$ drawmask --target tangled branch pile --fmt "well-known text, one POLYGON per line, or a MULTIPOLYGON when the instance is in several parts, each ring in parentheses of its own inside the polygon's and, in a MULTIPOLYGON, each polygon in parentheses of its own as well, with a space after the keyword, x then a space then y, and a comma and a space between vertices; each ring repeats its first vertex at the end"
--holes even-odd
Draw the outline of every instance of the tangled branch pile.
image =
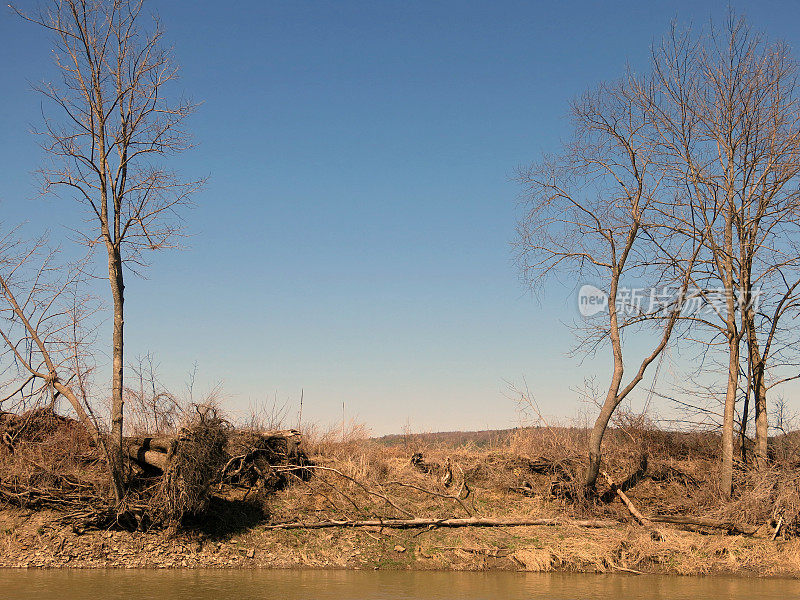
POLYGON ((165 467, 155 492, 148 504, 150 514, 160 517, 160 521, 178 521, 188 514, 201 514, 206 508, 210 499, 209 491, 212 485, 218 481, 221 469, 228 459, 225 448, 227 442, 226 423, 215 414, 201 413, 191 422, 185 425, 170 445, 165 467))
POLYGON ((20 415, 0 414, 0 438, 4 444, 0 452, 0 500, 23 507, 55 509, 61 513, 63 521, 96 526, 118 525, 141 528, 165 525, 178 522, 189 516, 201 518, 208 509, 212 496, 225 485, 271 492, 285 484, 286 475, 276 468, 302 468, 309 462, 301 446, 299 432, 260 432, 236 430, 211 407, 199 407, 174 435, 126 438, 129 462, 128 493, 122 506, 111 506, 106 466, 100 451, 80 424, 49 409, 37 409, 20 415))
POLYGON ((96 504, 97 500, 108 496, 108 487, 105 467, 89 435, 77 422, 59 415, 48 409, 40 408, 17 415, 10 413, 0 413, 0 438, 2 442, 0 449, 0 500, 17 505, 35 508, 55 508, 61 510, 76 510, 96 504))

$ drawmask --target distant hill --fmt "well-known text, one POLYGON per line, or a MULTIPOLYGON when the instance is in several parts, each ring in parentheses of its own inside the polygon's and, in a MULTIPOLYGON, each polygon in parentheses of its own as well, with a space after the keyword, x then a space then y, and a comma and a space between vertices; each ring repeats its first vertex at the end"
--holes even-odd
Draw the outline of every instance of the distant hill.
POLYGON ((477 447, 484 447, 507 442, 517 429, 512 429, 471 431, 458 431, 427 433, 399 434, 392 434, 374 438, 377 443, 388 447, 417 444, 449 446, 456 447, 467 445, 473 445, 477 447))
MULTIPOLYGON (((429 446, 452 447, 472 446, 478 448, 506 445, 514 434, 524 431, 532 433, 536 430, 547 430, 543 427, 532 428, 520 428, 474 431, 457 431, 383 435, 372 439, 378 444, 386 447, 407 446, 429 446)), ((715 431, 699 431, 689 432, 661 430, 662 441, 671 440, 672 444, 684 445, 702 442, 710 449, 717 446, 719 433, 715 431)), ((769 437, 770 453, 793 454, 800 462, 800 430, 769 437)), ((607 435, 613 435, 617 428, 609 427, 607 435)), ((562 430, 576 430, 573 428, 554 428, 562 430)))

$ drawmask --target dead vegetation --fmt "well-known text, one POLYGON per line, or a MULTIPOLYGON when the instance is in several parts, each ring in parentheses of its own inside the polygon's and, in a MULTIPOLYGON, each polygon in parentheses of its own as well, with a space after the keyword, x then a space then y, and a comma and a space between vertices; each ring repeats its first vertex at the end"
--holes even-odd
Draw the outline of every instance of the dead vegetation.
MULTIPOLYGON (((710 433, 662 432, 643 419, 634 419, 609 431, 603 467, 613 485, 598 486, 596 493, 587 495, 583 480, 587 429, 560 427, 525 428, 497 438, 496 443, 478 446, 462 440, 455 444, 436 440, 436 436, 406 436, 405 443, 382 444, 359 434, 313 442, 314 478, 302 485, 291 486, 269 501, 272 521, 293 527, 364 526, 382 519, 385 527, 464 526, 476 519, 501 525, 524 524, 538 519, 540 525, 566 523, 595 526, 611 523, 656 523, 660 527, 686 528, 710 534, 739 534, 788 539, 796 536, 800 520, 796 507, 799 490, 794 460, 774 458, 768 470, 737 464, 735 494, 726 501, 717 482, 719 437, 710 433)), ((786 441, 775 440, 775 446, 784 448, 780 456, 795 456, 786 449, 786 441)))
POLYGON ((107 471, 90 435, 77 422, 54 413, 45 407, 25 412, 19 416, 8 413, 0 413, 0 437, 3 443, 0 452, 0 499, 12 504, 34 508, 55 508, 65 512, 80 511, 93 504, 97 498, 109 496, 107 471))
POLYGON ((18 415, 7 413, 0 414, 0 438, 4 442, 0 454, 0 501, 24 508, 57 510, 60 521, 81 529, 88 527, 117 527, 137 529, 178 525, 188 518, 201 518, 207 514, 214 495, 222 497, 236 489, 272 491, 286 484, 287 477, 283 472, 294 467, 301 468, 308 462, 300 446, 297 432, 260 432, 236 429, 211 406, 196 406, 183 419, 179 428, 173 433, 147 437, 138 436, 125 438, 127 450, 127 493, 121 505, 114 505, 108 482, 107 466, 92 438, 79 423, 48 408, 37 408, 18 415))
POLYGON ((212 521, 218 532, 261 524, 270 529, 371 528, 377 531, 406 527, 423 531, 457 527, 561 526, 593 529, 633 527, 657 539, 672 539, 674 530, 688 529, 708 534, 733 534, 785 540, 797 537, 800 530, 800 475, 796 474, 800 447, 789 434, 773 441, 772 462, 767 470, 738 465, 733 498, 725 501, 717 483, 719 437, 712 434, 664 432, 642 419, 621 422, 609 432, 603 467, 610 480, 588 496, 582 479, 587 430, 567 427, 521 428, 480 446, 463 439, 407 436, 404 443, 387 445, 369 437, 366 429, 359 425, 306 434, 284 429, 267 432, 235 427, 210 407, 195 407, 175 432, 129 438, 129 492, 121 510, 112 511, 105 467, 91 439, 76 422, 43 409, 0 417, 0 500, 32 509, 48 508, 79 529, 90 527, 144 529, 178 526, 207 528, 212 521))

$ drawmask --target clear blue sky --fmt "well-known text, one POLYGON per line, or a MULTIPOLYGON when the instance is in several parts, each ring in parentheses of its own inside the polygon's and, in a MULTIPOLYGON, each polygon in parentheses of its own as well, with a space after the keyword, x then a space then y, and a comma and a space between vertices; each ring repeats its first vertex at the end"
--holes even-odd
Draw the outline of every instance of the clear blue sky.
MULTIPOLYGON (((518 422, 514 403, 505 396, 506 380, 520 383, 524 377, 546 414, 569 417, 582 408, 572 388, 597 369, 603 384, 603 362, 583 365, 566 355, 573 339, 563 323, 576 315, 570 288, 555 287, 538 303, 524 292, 511 261, 518 187, 510 180, 515 167, 554 149, 568 133, 567 101, 593 84, 620 75, 627 64, 645 67, 651 42, 665 32, 671 19, 699 22, 725 15, 726 2, 209 2, 149 2, 160 14, 183 70, 182 88, 204 105, 190 123, 200 145, 178 163, 186 175, 210 175, 210 182, 186 217, 187 249, 156 256, 146 279, 128 278, 127 356, 155 351, 166 382, 178 387, 197 360, 201 388, 222 380, 227 405, 236 412, 275 394, 295 409, 301 387, 305 389, 305 418, 321 421, 339 419, 344 401, 347 415, 366 422, 378 433, 398 431, 407 420, 418 431, 512 426, 518 422)), ((24 220, 48 226, 57 240, 79 216, 68 200, 36 199, 31 173, 43 159, 29 128, 39 120, 39 99, 27 84, 53 75, 47 34, 3 11, 0 17, 2 104, 0 127, 0 208, 6 224, 24 220)), ((798 46, 800 3, 763 1, 734 4, 756 27, 798 46)))

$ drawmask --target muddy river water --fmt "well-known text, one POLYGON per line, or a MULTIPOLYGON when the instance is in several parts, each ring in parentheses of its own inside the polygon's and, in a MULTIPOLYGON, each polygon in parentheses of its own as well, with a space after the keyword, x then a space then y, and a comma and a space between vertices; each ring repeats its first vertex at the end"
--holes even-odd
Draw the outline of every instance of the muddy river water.
POLYGON ((492 599, 513 600, 536 599, 563 600, 702 600, 706 599, 757 600, 800 599, 800 580, 708 577, 676 577, 641 575, 582 575, 560 574, 357 571, 278 571, 272 570, 222 571, 216 570, 160 571, 151 570, 77 571, 0 570, 0 598, 10 600, 135 599, 184 600, 262 599, 269 600, 463 600, 492 599))

